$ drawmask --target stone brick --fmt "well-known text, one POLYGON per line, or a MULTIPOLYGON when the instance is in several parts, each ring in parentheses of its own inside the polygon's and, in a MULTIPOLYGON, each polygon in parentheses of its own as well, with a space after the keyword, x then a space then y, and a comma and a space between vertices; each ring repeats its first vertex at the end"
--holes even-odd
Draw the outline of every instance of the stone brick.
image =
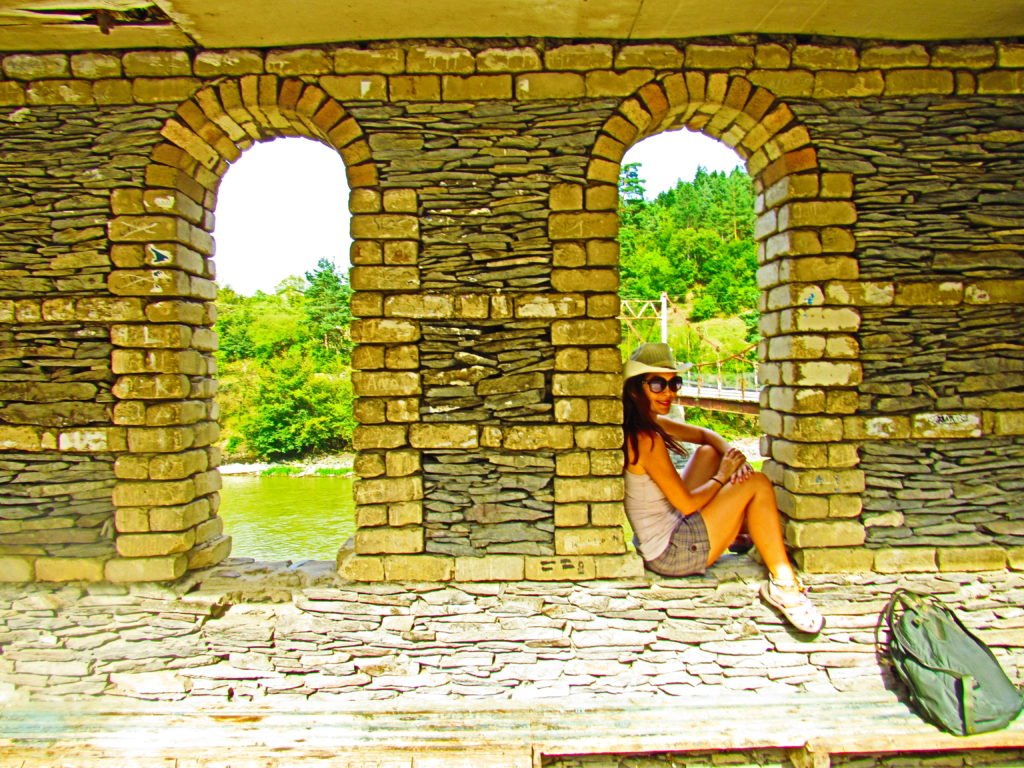
POLYGON ((738 45, 715 45, 691 44, 686 46, 685 53, 686 68, 699 69, 712 69, 725 70, 737 68, 748 69, 754 66, 754 46, 738 45))
POLYGON ((9 106, 19 106, 24 104, 26 99, 24 86, 20 83, 8 81, 0 81, 0 105, 9 106))
POLYGON ((267 72, 280 75, 325 74, 333 71, 333 61, 329 52, 321 49, 299 49, 270 51, 266 56, 265 68, 267 72))
POLYGON ((410 526, 403 528, 370 528, 357 530, 355 534, 355 549, 358 554, 410 554, 423 552, 424 546, 424 529, 419 526, 410 526))
POLYGON ((432 555, 421 554, 419 555, 391 555, 383 557, 385 574, 388 581, 409 582, 444 582, 452 580, 455 571, 454 558, 432 555))
POLYGON ((842 434, 843 423, 840 418, 816 416, 785 416, 783 420, 783 436, 789 439, 800 442, 812 442, 816 443, 842 440, 842 434))
POLYGON ((1003 548, 996 546, 981 546, 971 547, 941 547, 937 549, 937 559, 939 570, 945 572, 962 572, 997 571, 1005 569, 1007 561, 1007 554, 1003 548))
POLYGON ((176 481, 160 482, 121 482, 116 485, 113 492, 113 502, 116 506, 139 507, 171 506, 186 504, 192 501, 195 497, 195 484, 189 479, 176 481))
POLYGON ((418 238, 419 232, 419 222, 416 216, 396 214, 377 214, 373 215, 356 215, 351 218, 351 234, 353 238, 414 240, 418 238))
POLYGON ((0 582, 28 582, 33 581, 35 577, 33 563, 32 559, 24 557, 12 556, 0 556, 0 582))
POLYGON ((525 562, 523 556, 509 555, 490 555, 482 557, 455 557, 455 566, 454 577, 455 581, 474 582, 499 581, 507 582, 522 581, 525 576, 525 562))
POLYGON ((152 51, 130 51, 124 54, 122 58, 124 73, 127 77, 163 77, 192 74, 191 62, 188 53, 184 51, 164 50, 152 51))
POLYGON ((585 80, 587 96, 593 98, 616 96, 628 96, 636 92, 639 88, 652 80, 654 76, 654 71, 650 69, 633 69, 622 72, 610 72, 605 70, 588 72, 585 80))
POLYGON ((614 374, 605 374, 555 374, 552 381, 552 392, 557 397, 621 397, 622 384, 621 376, 614 374))
POLYGON ((393 449, 407 446, 407 428, 399 424, 381 425, 371 425, 364 423, 357 426, 353 438, 353 448, 358 451, 381 449, 393 449))
POLYGON ((438 75, 410 75, 408 76, 389 76, 389 92, 392 101, 441 101, 441 81, 438 75))
POLYGON ((194 62, 194 74, 203 77, 233 75, 259 74, 263 72, 263 58, 260 52, 251 50, 237 50, 200 51, 196 54, 194 62))
POLYGON ((766 390, 769 406, 772 410, 786 413, 803 414, 820 413, 825 411, 826 405, 826 398, 824 390, 812 388, 772 387, 766 390))
POLYGON ((852 202, 838 201, 815 201, 811 202, 794 202, 783 206, 779 212, 779 229, 826 226, 840 224, 853 224, 856 220, 856 211, 852 202))
POLYGON ((860 329, 860 313, 854 309, 842 307, 806 307, 782 310, 779 314, 779 329, 784 333, 833 332, 837 333, 856 332, 860 329))
POLYGON ((874 569, 880 573, 899 573, 932 572, 937 571, 937 555, 935 547, 888 547, 884 549, 875 551, 874 569))
POLYGON ((611 45, 600 43, 581 43, 564 45, 550 49, 545 54, 545 65, 548 70, 560 70, 583 71, 598 69, 610 69, 612 64, 613 49, 611 45))
POLYGON ((125 430, 118 428, 93 427, 61 431, 58 436, 58 447, 62 450, 74 453, 81 453, 123 451, 128 447, 125 430))
POLYGON ((555 506, 554 518, 556 527, 572 527, 585 526, 590 522, 589 509, 589 505, 582 503, 576 504, 559 504, 555 506))
POLYGON ((523 47, 519 48, 492 48, 483 50, 477 54, 476 63, 476 69, 480 72, 507 72, 511 73, 532 71, 542 69, 542 64, 538 52, 532 48, 523 47))
POLYGON ((354 498, 357 505, 376 504, 383 504, 418 500, 423 498, 422 480, 418 477, 401 477, 399 478, 362 479, 354 482, 354 498))
POLYGON ((930 282, 898 283, 895 287, 894 303, 899 306, 948 306, 960 304, 963 300, 964 292, 964 285, 960 282, 946 281, 948 282, 930 282))
POLYGON ((372 582, 385 580, 383 557, 375 556, 359 556, 354 551, 342 550, 338 552, 337 562, 338 574, 343 579, 360 582, 372 582))
POLYGON ((398 397, 419 395, 421 391, 420 377, 418 373, 412 372, 375 372, 353 371, 352 378, 355 394, 360 397, 398 397))
POLYGON ((470 74, 476 69, 472 52, 464 48, 432 46, 410 48, 406 55, 406 70, 411 73, 449 73, 470 74))
POLYGON ((39 80, 28 84, 25 93, 27 103, 33 105, 86 105, 94 102, 93 85, 92 81, 72 80, 39 80))
POLYGON ((569 320, 557 320, 552 323, 551 338, 554 346, 604 345, 614 345, 619 343, 621 336, 621 326, 617 319, 596 320, 584 319, 573 319, 569 320))
POLYGON ((854 70, 858 68, 859 63, 857 50, 853 47, 806 45, 798 45, 792 52, 792 65, 797 68, 808 69, 815 72, 823 70, 854 70))
POLYGON ((131 558, 113 558, 105 563, 104 574, 107 581, 116 582, 148 582, 173 581, 181 577, 185 572, 189 560, 184 553, 161 557, 131 558))
POLYGON ((847 494, 864 492, 865 480, 863 471, 852 469, 835 469, 815 468, 800 470, 786 470, 783 474, 783 487, 795 494, 847 494))
MULTIPOLYGON (((781 98, 810 97, 813 92, 815 80, 813 72, 794 70, 787 71, 781 70, 769 70, 759 69, 748 72, 748 77, 752 83, 781 98)), ((751 142, 745 139, 742 145, 754 148, 760 147, 763 142, 764 137, 761 132, 752 132, 751 142)))
MULTIPOLYGON (((388 317, 398 317, 424 319, 452 318, 455 314, 455 297, 451 295, 425 294, 399 294, 385 298, 383 308, 384 315, 388 317)), ((370 269, 371 268, 355 268, 351 271, 370 269)))
POLYGON ((929 94, 938 94, 942 95, 951 94, 954 89, 954 79, 953 72, 928 69, 905 69, 903 70, 892 70, 885 72, 885 96, 903 96, 929 94))
POLYGON ((334 51, 334 68, 336 72, 343 73, 349 72, 394 74, 402 72, 405 67, 405 52, 401 47, 388 48, 361 49, 353 48, 340 48, 334 51))
POLYGON ((415 424, 411 425, 409 435, 409 442, 412 447, 419 449, 454 449, 469 450, 479 447, 478 429, 475 425, 465 424, 415 424))
POLYGON ((516 76, 515 89, 516 98, 522 100, 582 98, 586 91, 584 77, 580 74, 560 72, 542 72, 516 76))
POLYGON ((830 548, 826 549, 805 549, 794 553, 794 558, 799 569, 807 573, 868 573, 872 571, 873 551, 861 548, 830 548))
POLYGON ((320 78, 319 82, 326 92, 333 98, 343 101, 374 100, 387 100, 388 83, 386 77, 382 75, 343 75, 341 76, 327 76, 320 78))
POLYGON ((613 269, 556 269, 551 272, 552 287, 556 290, 568 293, 591 292, 599 292, 614 293, 618 290, 619 282, 618 272, 613 269))
POLYGON ((511 75, 473 75, 469 76, 445 75, 442 79, 442 98, 447 101, 506 100, 512 98, 513 85, 511 75))
POLYGON ((182 531, 153 533, 122 534, 116 538, 117 551, 123 557, 159 557, 188 551, 194 545, 196 536, 194 528, 182 531))
POLYGON ((573 436, 572 427, 565 425, 513 425, 506 428, 504 435, 503 444, 507 450, 516 451, 533 451, 550 449, 559 450, 569 449, 573 447, 573 436))
POLYGON ((72 55, 70 60, 71 72, 75 77, 86 79, 119 78, 122 74, 121 59, 117 56, 105 53, 87 52, 72 55))
POLYGON ((616 478, 606 477, 602 478, 555 478, 555 503, 600 502, 615 502, 623 500, 624 490, 622 477, 616 478))
POLYGON ((996 49, 994 45, 989 43, 979 43, 977 44, 937 45, 932 52, 931 59, 931 66, 935 68, 947 67, 957 69, 991 69, 996 63, 996 49))
POLYGON ((911 418, 911 436, 919 439, 923 438, 952 439, 972 437, 980 437, 982 433, 982 418, 979 412, 929 412, 914 414, 911 418))
POLYGON ((579 240, 593 238, 616 238, 618 231, 618 214, 607 212, 560 213, 556 212, 549 217, 549 235, 554 240, 579 240))
POLYGON ((539 557, 525 557, 525 579, 532 581, 564 581, 589 580, 596 577, 596 558, 592 556, 539 556, 539 557))
POLYGON ((132 81, 132 97, 135 102, 141 104, 150 104, 165 103, 176 104, 186 101, 198 90, 201 85, 200 81, 196 79, 183 77, 160 77, 158 78, 137 78, 132 81))
POLYGON ((931 59, 925 46, 918 43, 911 44, 885 44, 866 47, 861 53, 861 66, 866 69, 887 69, 921 67, 927 67, 931 59))
POLYGON ((210 518, 212 512, 210 502, 206 499, 198 499, 190 503, 176 506, 154 507, 148 511, 148 530, 156 532, 182 531, 192 528, 210 518))
POLYGON ((626 45, 619 49, 615 56, 614 69, 621 69, 653 67, 659 69, 679 69, 683 63, 683 53, 673 45, 653 43, 655 44, 646 44, 626 45))
POLYGON ((104 580, 104 559, 95 557, 40 557, 35 560, 35 579, 46 582, 95 581, 104 580))
POLYGON ((964 303, 981 305, 990 304, 1024 304, 1024 280, 980 280, 966 285, 964 291, 964 303))
POLYGON ((815 74, 813 97, 825 99, 834 98, 862 98, 881 95, 886 85, 882 72, 876 71, 844 72, 832 71, 820 71, 815 74))
POLYGON ((822 360, 791 363, 782 363, 782 383, 789 385, 808 387, 835 386, 842 387, 857 386, 863 379, 862 364, 858 362, 845 362, 822 360))
POLYGON ((14 53, 5 56, 2 62, 2 70, 6 77, 17 80, 32 80, 62 78, 67 78, 71 73, 69 66, 69 57, 65 54, 24 54, 14 53))
POLYGON ((859 417, 855 416, 844 419, 843 428, 846 438, 853 440, 878 440, 905 439, 911 436, 910 418, 906 416, 891 416, 859 417))
POLYGON ((833 521, 789 521, 785 527, 787 543, 793 546, 803 548, 822 548, 858 546, 863 544, 865 539, 865 530, 862 524, 853 521, 835 520, 833 521))
POLYGON ((622 527, 610 527, 598 528, 587 528, 555 529, 555 549, 557 554, 572 555, 616 554, 625 553, 625 547, 622 527))

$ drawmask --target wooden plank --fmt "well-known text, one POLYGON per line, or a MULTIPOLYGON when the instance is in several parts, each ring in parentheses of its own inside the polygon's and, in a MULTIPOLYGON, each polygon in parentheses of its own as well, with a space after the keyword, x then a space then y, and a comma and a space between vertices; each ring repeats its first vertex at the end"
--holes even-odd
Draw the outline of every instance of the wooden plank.
POLYGON ((770 699, 754 696, 708 700, 650 699, 574 707, 556 703, 472 707, 468 705, 396 709, 379 706, 298 709, 287 711, 254 707, 215 711, 147 707, 131 709, 37 707, 5 710, 0 727, 0 765, 19 765, 18 760, 45 754, 98 758, 117 757, 145 768, 162 766, 161 760, 181 753, 186 744, 189 756, 231 753, 242 748, 244 760, 266 759, 271 766, 284 754, 297 765, 319 766, 329 759, 342 768, 464 768, 483 766, 529 768, 548 756, 767 749, 802 750, 808 757, 842 753, 936 752, 996 748, 1024 748, 1024 723, 1019 720, 1004 730, 962 738, 946 734, 917 717, 893 696, 807 696, 770 699))

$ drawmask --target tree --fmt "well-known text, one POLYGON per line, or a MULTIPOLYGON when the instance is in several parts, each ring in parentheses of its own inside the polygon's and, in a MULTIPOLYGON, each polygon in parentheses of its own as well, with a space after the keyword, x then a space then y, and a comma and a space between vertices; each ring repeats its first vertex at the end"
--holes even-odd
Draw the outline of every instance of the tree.
POLYGON ((305 278, 308 285, 304 293, 305 299, 304 309, 308 332, 313 342, 312 353, 322 363, 333 359, 347 364, 351 358, 352 344, 349 332, 352 319, 351 310, 351 300, 352 292, 345 275, 339 273, 334 263, 326 259, 320 259, 312 272, 307 272, 305 278))
POLYGON ((246 442, 258 456, 271 459, 292 458, 311 453, 342 449, 350 443, 355 426, 352 409, 353 400, 351 384, 348 375, 316 373, 311 361, 293 352, 278 359, 272 368, 261 370, 255 396, 259 407, 246 414, 241 420, 240 431, 246 442))
POLYGON ((678 303, 692 302, 691 319, 698 320, 756 310, 758 294, 756 286, 756 247, 754 243, 754 193, 750 177, 739 168, 728 174, 699 168, 693 182, 680 182, 648 203, 643 200, 643 184, 635 164, 626 164, 620 176, 620 294, 625 298, 655 299, 664 291, 678 303))

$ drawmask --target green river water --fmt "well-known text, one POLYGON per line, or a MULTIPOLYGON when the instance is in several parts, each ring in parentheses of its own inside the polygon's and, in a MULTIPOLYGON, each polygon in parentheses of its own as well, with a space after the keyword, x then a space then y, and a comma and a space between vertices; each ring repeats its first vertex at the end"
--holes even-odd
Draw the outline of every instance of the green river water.
POLYGON ((351 477, 227 475, 223 477, 220 514, 224 521, 225 533, 233 538, 231 557, 250 557, 264 561, 334 560, 341 546, 355 532, 351 477))

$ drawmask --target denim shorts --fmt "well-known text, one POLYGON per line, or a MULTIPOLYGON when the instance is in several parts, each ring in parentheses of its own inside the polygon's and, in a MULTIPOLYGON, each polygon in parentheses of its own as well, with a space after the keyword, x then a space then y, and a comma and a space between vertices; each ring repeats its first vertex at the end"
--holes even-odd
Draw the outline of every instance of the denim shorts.
POLYGON ((672 535, 668 546, 664 552, 655 559, 645 562, 646 568, 660 575, 673 577, 703 574, 706 570, 710 547, 706 525, 701 514, 696 512, 681 518, 672 535))

